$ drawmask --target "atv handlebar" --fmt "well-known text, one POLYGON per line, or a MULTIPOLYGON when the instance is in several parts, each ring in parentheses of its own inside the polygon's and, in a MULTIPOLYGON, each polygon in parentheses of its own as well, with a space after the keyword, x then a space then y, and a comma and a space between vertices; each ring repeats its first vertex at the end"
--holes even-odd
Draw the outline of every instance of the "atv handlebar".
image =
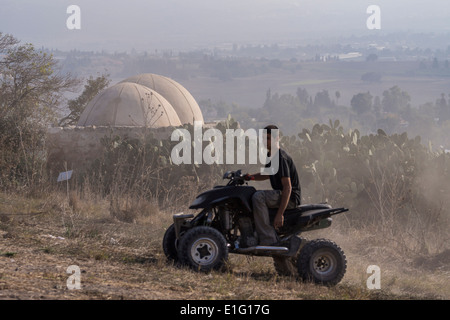
POLYGON ((241 170, 236 170, 238 171, 228 171, 223 175, 223 179, 228 179, 230 180, 227 185, 228 186, 233 186, 242 185, 245 183, 247 175, 243 175, 241 170))

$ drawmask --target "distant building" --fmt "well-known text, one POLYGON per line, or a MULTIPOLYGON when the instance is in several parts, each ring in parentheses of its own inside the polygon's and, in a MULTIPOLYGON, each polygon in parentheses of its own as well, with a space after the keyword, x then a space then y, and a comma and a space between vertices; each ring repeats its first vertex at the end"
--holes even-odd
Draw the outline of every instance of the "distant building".
POLYGON ((109 126, 113 127, 124 126, 148 127, 155 128, 173 126, 178 126, 188 123, 192 124, 196 121, 204 122, 202 113, 197 103, 191 94, 183 86, 171 79, 166 77, 154 74, 141 74, 126 79, 98 94, 88 105, 83 112, 77 125, 80 126, 109 126))
POLYGON ((180 119, 173 107, 165 98, 155 91, 141 85, 134 83, 124 82, 115 85, 105 90, 99 94, 90 102, 81 115, 77 125, 82 127, 91 126, 100 126, 121 127, 125 126, 134 127, 144 127, 155 128, 181 125, 180 119))
POLYGON ((175 128, 187 124, 194 124, 194 120, 204 122, 203 115, 195 99, 183 86, 171 79, 163 76, 152 74, 141 74, 124 80, 104 90, 91 100, 82 113, 76 126, 51 128, 48 133, 48 164, 57 172, 61 172, 67 169, 74 169, 74 173, 87 167, 102 154, 101 139, 106 136, 118 136, 132 138, 141 138, 146 130, 151 130, 152 136, 157 139, 168 139, 175 128))
POLYGON ((339 56, 339 60, 350 60, 361 59, 362 55, 363 57, 362 53, 358 52, 348 52, 350 53, 340 54, 339 56))

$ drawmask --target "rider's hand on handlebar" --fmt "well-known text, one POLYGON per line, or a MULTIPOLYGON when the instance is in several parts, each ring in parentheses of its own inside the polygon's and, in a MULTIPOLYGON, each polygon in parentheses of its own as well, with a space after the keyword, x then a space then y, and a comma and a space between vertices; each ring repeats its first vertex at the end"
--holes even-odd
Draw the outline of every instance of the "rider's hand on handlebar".
POLYGON ((248 181, 253 180, 255 180, 254 176, 249 174, 245 174, 244 176, 244 180, 248 181))

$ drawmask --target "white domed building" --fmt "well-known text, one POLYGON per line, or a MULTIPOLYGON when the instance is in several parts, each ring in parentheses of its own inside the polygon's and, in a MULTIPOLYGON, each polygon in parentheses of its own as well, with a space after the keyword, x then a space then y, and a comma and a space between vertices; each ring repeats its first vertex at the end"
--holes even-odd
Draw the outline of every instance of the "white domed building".
POLYGON ((169 78, 154 74, 142 74, 131 77, 105 89, 92 99, 82 113, 76 127, 54 128, 49 129, 47 142, 48 148, 48 162, 58 170, 64 171, 65 167, 79 169, 86 167, 102 153, 101 140, 106 136, 120 136, 126 138, 142 138, 145 130, 149 130, 155 139, 169 139, 174 128, 187 124, 194 124, 194 121, 200 121, 204 124, 203 116, 199 106, 191 94, 180 84, 169 78))
POLYGON ((124 126, 156 128, 174 126, 181 126, 180 120, 176 112, 170 103, 162 96, 157 92, 147 87, 135 83, 125 82, 121 82, 105 90, 97 95, 87 106, 81 115, 77 125, 82 127, 91 126, 100 126, 119 127, 124 126))
POLYGON ((157 128, 175 126, 180 126, 184 124, 194 124, 194 120, 203 122, 203 116, 199 106, 193 96, 181 85, 172 79, 162 76, 154 74, 141 74, 126 79, 100 93, 90 102, 81 115, 79 120, 77 126, 81 127, 94 126, 102 126, 119 127, 124 126, 157 128))
POLYGON ((139 84, 149 88, 161 94, 173 107, 177 114, 182 124, 188 123, 192 124, 196 121, 204 122, 203 116, 199 106, 194 98, 187 89, 178 83, 171 79, 160 75, 146 73, 134 76, 126 79, 121 82, 130 82, 139 84))

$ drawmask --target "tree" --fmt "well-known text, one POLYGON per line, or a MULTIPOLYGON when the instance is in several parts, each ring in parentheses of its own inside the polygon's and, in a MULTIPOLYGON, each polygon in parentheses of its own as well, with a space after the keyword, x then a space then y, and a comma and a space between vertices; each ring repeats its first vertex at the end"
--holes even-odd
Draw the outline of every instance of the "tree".
POLYGON ((439 67, 439 63, 437 58, 436 57, 433 59, 432 68, 434 69, 438 69, 439 67))
POLYGON ((382 75, 376 72, 369 72, 367 73, 366 73, 361 76, 361 80, 367 82, 380 82, 382 77, 382 75))
POLYGON ((10 35, 4 35, 0 33, 0 53, 3 57, 0 61, 0 147, 2 151, 0 157, 0 185, 12 184, 32 186, 38 179, 45 160, 45 137, 48 126, 56 121, 57 109, 64 99, 64 91, 73 90, 79 81, 68 74, 62 74, 58 73, 59 66, 52 56, 44 52, 35 50, 32 44, 20 45, 19 41, 10 35))
POLYGON ((340 103, 338 102, 341 96, 341 95, 340 91, 337 91, 335 92, 336 102, 337 105, 340 103))
POLYGON ((330 98, 329 94, 327 90, 323 90, 321 91, 316 93, 314 104, 317 107, 324 107, 331 108, 333 105, 330 98))
POLYGON ((377 55, 373 53, 369 54, 366 58, 366 62, 374 62, 378 60, 378 55, 377 55))
POLYGON ((301 105, 306 106, 308 105, 309 101, 309 94, 307 90, 303 88, 297 88, 297 90, 296 95, 301 105))
POLYGON ((385 111, 394 113, 398 113, 405 110, 409 104, 411 100, 410 95, 406 92, 401 90, 397 85, 383 92, 382 104, 385 111))
POLYGON ((67 116, 63 117, 59 122, 60 127, 61 126, 76 125, 82 113, 86 107, 89 102, 100 92, 108 86, 111 80, 107 78, 110 76, 103 74, 94 79, 91 75, 89 79, 88 79, 83 91, 79 97, 75 99, 68 101, 68 108, 70 112, 67 116))
POLYGON ((372 95, 368 92, 366 93, 357 93, 359 94, 353 96, 351 100, 351 105, 353 110, 359 115, 363 114, 371 110, 372 106, 372 99, 373 99, 372 95))
POLYGON ((438 113, 439 123, 441 124, 446 121, 450 119, 450 105, 447 104, 447 100, 445 99, 445 95, 443 92, 441 95, 441 98, 436 101, 437 113, 438 113))
POLYGON ((11 35, 5 34, 7 35, 3 35, 0 31, 0 53, 4 53, 6 50, 6 49, 19 43, 19 41, 11 35))

